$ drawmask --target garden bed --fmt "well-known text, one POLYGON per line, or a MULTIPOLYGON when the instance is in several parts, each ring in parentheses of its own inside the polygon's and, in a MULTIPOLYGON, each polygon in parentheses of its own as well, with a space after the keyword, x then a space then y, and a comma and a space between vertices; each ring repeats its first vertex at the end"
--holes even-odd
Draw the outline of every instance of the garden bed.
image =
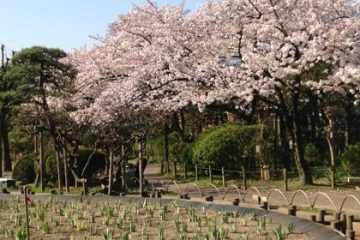
MULTIPOLYGON (((118 239, 197 239, 203 240, 238 239, 342 239, 330 230, 325 227, 304 220, 305 225, 301 219, 298 226, 298 219, 276 213, 255 209, 183 200, 130 198, 108 197, 103 196, 82 198, 66 196, 51 197, 45 196, 33 196, 33 202, 29 207, 31 239, 77 239, 81 240, 90 239, 101 239, 105 240, 118 239), (318 238, 313 230, 320 231, 318 235, 325 238, 318 238)), ((0 239, 13 239, 17 236, 24 236, 25 230, 25 204, 20 200, 0 200, 0 239)))
MULTIPOLYGON (((235 211, 231 212, 214 211, 209 209, 210 205, 202 205, 202 207, 196 203, 185 206, 184 201, 172 200, 156 201, 135 199, 118 200, 114 202, 114 198, 109 198, 109 202, 96 198, 93 202, 90 198, 82 200, 60 201, 50 197, 46 200, 35 201, 29 206, 30 224, 30 231, 32 239, 130 239, 242 239, 288 239, 308 239, 307 235, 296 231, 293 224, 280 225, 267 215, 260 215, 255 211, 243 212, 235 211)), ((0 205, 0 239, 14 239, 16 235, 24 237, 25 229, 25 205, 23 201, 9 200, 1 200, 0 205)))

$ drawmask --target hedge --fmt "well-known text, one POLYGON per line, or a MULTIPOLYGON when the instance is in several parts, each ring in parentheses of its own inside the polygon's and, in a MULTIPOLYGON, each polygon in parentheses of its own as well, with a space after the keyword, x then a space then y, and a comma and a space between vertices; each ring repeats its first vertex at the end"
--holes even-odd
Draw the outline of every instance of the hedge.
POLYGON ((254 151, 255 145, 260 144, 263 146, 262 151, 263 152, 261 160, 267 162, 272 160, 268 151, 271 147, 269 139, 271 136, 271 129, 264 125, 252 125, 246 126, 235 124, 224 124, 226 125, 221 125, 208 130, 199 135, 194 144, 192 150, 192 159, 194 164, 204 165, 211 165, 218 168, 222 166, 231 169, 235 167, 235 166, 244 165, 242 156, 247 155, 249 156, 254 151))
POLYGON ((17 180, 22 182, 22 184, 26 184, 34 182, 34 181, 36 177, 35 166, 34 162, 37 158, 37 154, 33 153, 31 153, 24 156, 17 161, 13 169, 13 178, 17 180))
POLYGON ((349 175, 354 176, 360 176, 360 142, 357 143, 353 145, 349 145, 341 155, 340 158, 341 163, 344 169, 349 175))
MULTIPOLYGON (((90 178, 95 174, 100 171, 104 170, 105 166, 105 158, 106 158, 105 154, 100 151, 96 151, 93 155, 87 168, 84 174, 86 178, 90 178)), ((50 180, 55 182, 57 179, 57 175, 56 158, 55 153, 56 152, 52 151, 49 153, 45 154, 46 158, 46 167, 45 165, 46 173, 50 180)), ((74 167, 77 174, 80 175, 89 157, 92 154, 93 150, 91 149, 85 148, 81 148, 78 150, 78 154, 77 161, 74 167)), ((63 169, 63 163, 61 163, 61 169, 63 169)))

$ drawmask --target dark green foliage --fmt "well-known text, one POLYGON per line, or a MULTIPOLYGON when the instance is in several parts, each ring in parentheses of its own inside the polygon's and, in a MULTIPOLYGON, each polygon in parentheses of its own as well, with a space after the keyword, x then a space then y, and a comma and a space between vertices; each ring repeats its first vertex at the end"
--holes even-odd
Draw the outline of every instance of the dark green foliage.
POLYGON ((357 143, 353 145, 349 145, 341 155, 340 158, 341 163, 345 171, 352 176, 360 176, 360 142, 357 143))
POLYGON ((315 145, 311 143, 309 143, 305 146, 304 151, 304 156, 305 160, 309 163, 310 166, 316 166, 321 164, 319 157, 319 151, 315 145))
POLYGON ((12 59, 12 63, 9 68, 4 77, 7 83, 12 84, 17 87, 6 87, 12 91, 2 92, 0 95, 0 101, 6 101, 14 99, 19 103, 30 101, 36 95, 41 95, 45 94, 56 95, 62 90, 70 86, 71 79, 75 76, 75 71, 71 65, 59 61, 66 56, 65 52, 59 49, 35 46, 33 47, 23 49, 15 54, 12 59), (47 84, 47 88, 45 92, 43 84, 47 84))
MULTIPOLYGON (((164 150, 165 142, 163 134, 159 137, 154 139, 152 139, 148 141, 149 149, 154 158, 158 161, 162 158, 164 158, 164 150)), ((181 147, 180 146, 174 147, 171 146, 176 145, 183 143, 181 141, 176 134, 172 133, 168 135, 168 142, 169 148, 170 160, 173 160, 173 157, 177 158, 178 153, 177 152, 177 148, 181 147), (170 150, 173 149, 173 151, 170 150)))
MULTIPOLYGON (((192 151, 193 162, 202 165, 211 165, 215 167, 219 167, 223 166, 230 169, 235 166, 244 165, 240 163, 243 155, 248 156, 253 151, 256 144, 261 143, 263 147, 262 152, 266 153, 270 145, 267 142, 270 136, 271 132, 268 127, 261 125, 257 125, 243 126, 235 124, 225 124, 213 128, 201 134, 194 144, 192 151)), ((262 154, 262 161, 267 162, 269 161, 269 154, 262 154)))
MULTIPOLYGON (((84 177, 89 178, 91 177, 99 171, 105 169, 105 154, 97 150, 92 156, 90 160, 90 163, 84 173, 84 177)), ((78 151, 78 157, 75 159, 74 158, 72 166, 76 169, 74 169, 81 178, 82 171, 89 157, 93 151, 92 149, 84 148, 80 148, 78 151)), ((50 180, 56 182, 57 178, 56 156, 54 151, 46 151, 45 155, 46 161, 45 170, 46 168, 46 173, 50 180)), ((63 164, 61 161, 61 168, 63 168, 63 164)))
POLYGON ((164 141, 161 140, 161 135, 160 137, 152 139, 149 139, 147 142, 147 147, 146 152, 152 157, 148 160, 150 160, 150 162, 160 162, 160 160, 164 158, 164 152, 163 148, 164 141))
POLYGON ((186 163, 184 162, 191 163, 192 161, 192 144, 186 143, 182 143, 181 153, 180 151, 179 154, 179 158, 182 163, 186 163))
MULTIPOLYGON (((104 153, 98 150, 94 154, 90 160, 90 163, 87 169, 84 173, 84 176, 88 178, 97 173, 97 172, 105 169, 105 161, 106 157, 104 153)), ((84 148, 80 148, 78 152, 79 156, 77 159, 78 173, 81 174, 81 172, 85 165, 89 157, 92 153, 93 149, 84 148)))
POLYGON ((189 149, 191 149, 190 145, 179 140, 177 142, 173 142, 169 147, 169 151, 171 160, 178 162, 190 162, 191 160, 191 154, 189 157, 189 149))
MULTIPOLYGON (((46 174, 48 177, 49 181, 54 182, 58 181, 57 180, 57 172, 56 159, 56 155, 54 150, 48 150, 44 152, 45 158, 45 170, 46 174)), ((63 169, 63 164, 61 164, 61 168, 63 169)))
POLYGON ((30 135, 31 134, 27 134, 18 127, 14 127, 9 133, 9 140, 12 151, 16 152, 14 153, 22 152, 22 153, 26 152, 30 152, 33 148, 33 140, 30 135))
MULTIPOLYGON (((191 144, 182 142, 178 136, 174 133, 172 133, 168 135, 169 150, 169 155, 170 161, 175 161, 179 163, 191 163, 192 154, 191 153, 192 146, 191 144)), ((154 161, 159 161, 164 158, 164 136, 157 137, 159 138, 149 140, 148 143, 148 148, 147 150, 151 156, 152 156, 154 161)))
POLYGON ((18 181, 20 181, 24 184, 30 183, 34 181, 36 176, 34 163, 37 157, 37 154, 31 153, 26 155, 17 161, 14 167, 13 172, 13 178, 17 180, 18 181))
MULTIPOLYGON (((0 85, 6 86, 6 92, 1 91, 0 98, 0 105, 5 106, 10 106, 19 105, 25 103, 34 103, 32 104, 27 104, 21 112, 24 116, 20 124, 33 130, 34 125, 47 129, 54 139, 58 137, 66 128, 60 125, 64 120, 60 121, 55 117, 48 104, 48 97, 59 97, 65 93, 70 93, 72 89, 72 81, 76 73, 74 69, 71 65, 60 61, 67 56, 65 52, 59 49, 34 46, 34 47, 22 49, 14 54, 9 68, 4 76, 5 83, 0 85)), ((2 112, 4 110, 0 108, 2 117, 6 117, 2 112)), ((3 130, 2 137, 8 131, 3 130)), ((9 113, 10 108, 5 110, 9 113)), ((43 176, 40 176, 41 183, 43 176)))
MULTIPOLYGON (((338 183, 344 182, 344 181, 348 176, 347 171, 343 171, 345 170, 341 167, 337 167, 335 170, 335 176, 334 174, 335 182, 338 183)), ((332 174, 331 169, 327 169, 326 173, 325 171, 325 176, 329 183, 330 184, 331 184, 331 180, 332 174)))

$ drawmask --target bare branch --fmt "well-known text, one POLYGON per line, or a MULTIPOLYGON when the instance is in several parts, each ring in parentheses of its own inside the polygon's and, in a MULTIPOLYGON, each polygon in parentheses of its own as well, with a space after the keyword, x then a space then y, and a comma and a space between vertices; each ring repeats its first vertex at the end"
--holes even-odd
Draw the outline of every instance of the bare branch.
POLYGON ((255 10, 258 14, 259 15, 255 18, 260 19, 261 18, 263 14, 262 13, 258 8, 252 1, 253 0, 248 0, 251 5, 255 10))
POLYGON ((84 174, 86 170, 89 165, 92 158, 96 152, 97 150, 97 142, 96 140, 94 148, 92 152, 89 156, 85 165, 83 168, 82 172, 81 173, 81 177, 84 177, 84 174))
POLYGON ((131 30, 126 30, 124 31, 130 34, 134 34, 132 35, 138 36, 142 38, 146 41, 151 45, 152 45, 152 43, 150 39, 151 36, 148 36, 148 37, 142 34, 130 31, 131 30))
POLYGON ((287 38, 288 34, 284 27, 276 10, 275 9, 275 5, 273 1, 274 0, 269 0, 270 3, 272 7, 273 11, 274 14, 279 24, 279 27, 275 26, 276 30, 277 29, 284 34, 285 38, 286 36, 287 38))
POLYGON ((238 46, 238 52, 240 60, 242 60, 241 48, 242 46, 243 30, 242 26, 241 29, 238 33, 239 37, 238 46))

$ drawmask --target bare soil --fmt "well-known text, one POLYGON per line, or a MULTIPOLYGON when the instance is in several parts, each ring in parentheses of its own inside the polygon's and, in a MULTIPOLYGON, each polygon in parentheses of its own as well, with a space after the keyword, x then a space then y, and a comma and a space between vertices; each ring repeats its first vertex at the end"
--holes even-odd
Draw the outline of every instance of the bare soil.
MULTIPOLYGON (((287 239, 295 239, 300 240, 309 238, 304 234, 293 232, 292 226, 280 226, 269 218, 259 217, 253 214, 242 216, 198 210, 189 207, 185 208, 177 206, 176 200, 171 207, 159 204, 150 204, 146 202, 139 203, 105 202, 76 201, 62 202, 50 198, 46 201, 35 201, 29 207, 30 229, 31 239, 43 240, 47 239, 51 240, 55 239, 60 240, 72 239, 76 240, 95 239, 107 240, 114 239, 199 239, 203 240, 237 239, 278 239, 277 232, 287 239)), ((15 239, 15 236, 25 233, 25 205, 23 201, 1 200, 0 205, 0 239, 15 239)))

